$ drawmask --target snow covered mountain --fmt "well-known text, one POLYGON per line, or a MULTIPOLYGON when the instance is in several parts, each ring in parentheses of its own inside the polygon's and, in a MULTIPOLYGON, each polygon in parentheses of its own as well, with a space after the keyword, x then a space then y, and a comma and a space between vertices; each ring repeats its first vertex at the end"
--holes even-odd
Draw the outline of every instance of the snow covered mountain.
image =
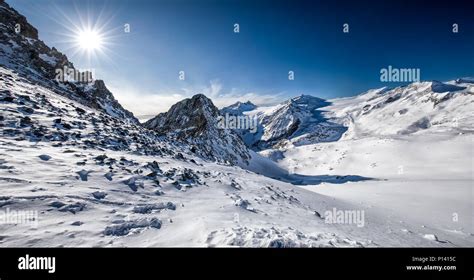
POLYGON ((430 133, 448 131, 454 133, 472 133, 474 129, 474 84, 469 78, 444 83, 436 81, 428 82, 419 82, 392 89, 383 88, 369 91, 358 96, 331 100, 331 105, 326 108, 326 117, 348 128, 348 132, 344 134, 344 139, 356 138, 379 135, 404 135, 422 133, 430 133))
MULTIPOLYGON (((337 140, 345 130, 343 126, 331 122, 323 116, 323 112, 322 108, 329 105, 330 103, 322 99, 308 95, 302 95, 284 102, 275 106, 265 107, 260 108, 256 107, 252 110, 240 110, 234 111, 238 115, 244 115, 258 118, 258 129, 256 133, 245 131, 239 131, 243 139, 248 146, 257 150, 261 150, 269 148, 275 148, 284 147, 288 145, 302 145, 306 143, 316 142, 333 141, 337 140)), ((228 112, 232 107, 221 108, 221 112, 228 112)))
POLYGON ((238 131, 246 144, 253 149, 262 150, 274 148, 279 149, 310 144, 336 141, 341 138, 345 139, 378 135, 388 135, 411 134, 426 131, 430 132, 448 130, 463 133, 473 132, 474 126, 474 84, 471 78, 462 78, 445 83, 435 81, 414 83, 392 89, 385 88, 370 90, 355 97, 326 100, 307 95, 298 96, 275 106, 265 107, 256 107, 251 110, 242 110, 237 106, 224 107, 220 112, 231 112, 236 115, 254 116, 258 118, 258 133, 252 133, 248 131, 238 131))
POLYGON ((469 220, 472 179, 472 159, 465 157, 472 149, 472 110, 472 83, 468 78, 445 84, 422 83, 392 90, 376 90, 357 97, 327 101, 309 96, 301 96, 272 107, 256 108, 250 103, 235 104, 225 112, 255 116, 262 122, 257 133, 244 141, 256 148, 286 147, 278 164, 250 151, 232 130, 218 128, 217 123, 220 113, 210 100, 201 94, 184 100, 142 125, 116 101, 103 82, 57 81, 55 70, 74 67, 63 54, 40 41, 36 30, 26 19, 0 0, 0 207, 0 211, 29 211, 35 219, 0 223, 0 246, 34 247, 83 246, 237 246, 264 247, 472 246, 474 234, 469 220), (337 210, 364 214, 360 224, 346 223, 328 223, 323 215, 337 210), (405 137, 422 136, 421 131, 438 132, 442 127, 461 134, 455 137, 418 139, 404 138, 400 141, 394 138, 378 139, 385 134, 405 137), (407 132, 406 128, 424 114, 428 116, 431 124, 425 129, 407 132), (402 116, 413 115, 398 127, 392 123, 401 109, 408 109, 402 116), (447 115, 456 117, 457 127, 449 122, 437 122, 447 115), (459 213, 460 223, 449 223, 453 212, 459 213), (399 165, 406 166, 406 177, 396 173, 399 165), (444 152, 437 155, 419 147, 433 148, 444 152), (454 182, 446 193, 444 184, 448 179, 454 182), (14 22, 20 22, 21 31, 16 34, 14 22), (369 134, 377 135, 359 140, 354 138, 369 134), (294 177, 304 184, 291 184, 294 177), (429 199, 415 195, 430 193, 429 199), (366 177, 346 176, 357 173, 366 177), (366 112, 375 116, 372 122, 366 112))
POLYGON ((188 143, 191 147, 190 151, 204 158, 232 164, 241 164, 248 165, 248 162, 251 158, 250 152, 240 138, 232 130, 223 129, 218 127, 219 116, 219 112, 210 99, 202 94, 197 94, 191 98, 185 99, 172 106, 168 112, 160 114, 146 122, 143 126, 156 131, 161 135, 165 135, 169 139, 175 139, 180 142, 188 143))
POLYGON ((223 115, 227 114, 237 116, 243 114, 244 112, 251 111, 257 108, 257 106, 250 102, 251 101, 243 102, 238 101, 238 102, 223 108, 220 110, 222 115, 223 115))
POLYGON ((81 104, 101 110, 112 116, 122 118, 134 123, 138 123, 138 120, 134 117, 132 113, 124 109, 114 97, 112 93, 106 88, 105 83, 101 80, 95 80, 91 71, 78 71, 66 56, 53 47, 52 49, 46 45, 39 39, 37 29, 27 22, 25 17, 21 15, 2 0, 0 3, 0 16, 1 20, 0 31, 0 65, 15 71, 22 77, 28 77, 28 79, 51 90, 81 103, 81 104))

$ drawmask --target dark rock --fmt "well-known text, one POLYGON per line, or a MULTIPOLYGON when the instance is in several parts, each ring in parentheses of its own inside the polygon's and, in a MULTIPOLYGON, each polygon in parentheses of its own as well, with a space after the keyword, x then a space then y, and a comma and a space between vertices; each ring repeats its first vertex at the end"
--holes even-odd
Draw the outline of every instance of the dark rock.
POLYGON ((73 204, 66 205, 58 209, 59 211, 64 212, 70 212, 74 214, 76 214, 76 213, 84 210, 86 206, 84 203, 77 202, 73 204))
POLYGON ((43 154, 39 156, 40 159, 44 161, 49 161, 51 158, 51 156, 44 154, 43 154))
POLYGON ((77 108, 75 109, 78 114, 84 114, 87 112, 81 108, 77 108))
POLYGON ((22 117, 20 120, 20 126, 23 127, 28 126, 32 124, 32 122, 31 118, 30 118, 26 116, 27 117, 22 117))
POLYGON ((146 214, 150 213, 155 210, 169 209, 170 210, 176 210, 176 206, 175 204, 171 202, 167 202, 165 205, 165 203, 151 204, 136 206, 132 211, 135 213, 146 214))
POLYGON ((123 236, 127 235, 130 231, 131 230, 137 228, 147 228, 147 227, 159 229, 161 228, 162 224, 161 220, 160 220, 156 218, 151 218, 153 219, 144 219, 127 222, 122 221, 116 224, 109 226, 108 225, 104 231, 104 235, 111 236, 123 236))
POLYGON ((92 196, 95 198, 99 200, 103 199, 108 195, 104 192, 98 191, 95 192, 94 193, 93 191, 92 196))
POLYGON ((24 107, 19 107, 18 110, 23 113, 28 114, 32 114, 34 113, 34 109, 33 109, 29 107, 23 106, 24 107))
POLYGON ((59 201, 56 201, 49 204, 49 206, 51 206, 55 208, 59 208, 65 206, 66 204, 59 201))
POLYGON ((10 102, 10 103, 14 101, 14 98, 10 96, 6 96, 2 98, 0 98, 0 102, 10 102))

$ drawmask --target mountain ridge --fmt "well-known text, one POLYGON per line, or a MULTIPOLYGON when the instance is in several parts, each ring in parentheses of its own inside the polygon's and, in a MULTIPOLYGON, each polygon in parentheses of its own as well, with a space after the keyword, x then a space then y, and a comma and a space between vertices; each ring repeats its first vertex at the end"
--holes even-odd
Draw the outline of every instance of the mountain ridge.
POLYGON ((77 79, 73 80, 66 79, 67 71, 74 73, 73 77, 90 77, 92 72, 81 72, 75 69, 73 63, 68 60, 67 56, 58 51, 57 49, 48 47, 44 42, 40 40, 37 29, 30 24, 24 16, 19 13, 2 0, 0 3, 0 13, 3 23, 0 27, 0 64, 8 68, 16 71, 22 76, 51 89, 57 93, 65 96, 91 107, 102 110, 108 114, 125 119, 134 123, 139 122, 131 112, 123 108, 113 95, 107 88, 103 80, 83 81, 77 79))

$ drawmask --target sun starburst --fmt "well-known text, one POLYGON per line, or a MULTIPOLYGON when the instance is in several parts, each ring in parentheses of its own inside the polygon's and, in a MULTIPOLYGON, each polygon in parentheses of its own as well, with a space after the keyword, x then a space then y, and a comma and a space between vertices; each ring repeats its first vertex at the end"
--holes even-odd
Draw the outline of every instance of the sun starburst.
POLYGON ((96 10, 91 9, 88 5, 80 5, 75 3, 75 13, 66 12, 60 6, 54 5, 55 10, 45 13, 60 26, 59 31, 53 32, 63 38, 56 42, 61 49, 68 55, 68 58, 85 68, 94 68, 103 62, 114 64, 114 59, 110 57, 117 55, 114 51, 119 37, 123 36, 122 27, 116 24, 113 14, 105 8, 96 10))
POLYGON ((103 39, 104 41, 103 35, 98 32, 98 31, 91 29, 89 30, 83 30, 79 31, 76 35, 76 39, 77 43, 81 49, 83 49, 89 52, 97 50, 101 50, 103 47, 103 39))

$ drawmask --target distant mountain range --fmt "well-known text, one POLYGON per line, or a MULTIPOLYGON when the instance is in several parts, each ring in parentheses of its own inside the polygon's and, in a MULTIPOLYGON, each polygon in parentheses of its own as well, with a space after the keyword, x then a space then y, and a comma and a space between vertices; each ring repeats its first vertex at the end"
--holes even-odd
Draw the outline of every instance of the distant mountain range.
POLYGON ((336 141, 341 138, 347 139, 367 136, 421 133, 426 130, 432 131, 449 130, 458 133, 468 133, 473 132, 474 124, 474 112, 473 108, 474 96, 474 83, 472 78, 462 78, 444 83, 436 81, 426 82, 418 82, 390 89, 384 88, 371 90, 354 97, 325 100, 307 95, 298 96, 275 106, 263 107, 258 107, 250 103, 236 103, 221 110, 221 114, 230 113, 236 115, 256 116, 259 121, 259 128, 257 133, 251 133, 246 130, 237 130, 247 145, 252 148, 258 150, 270 148, 280 148, 325 142, 336 141))

